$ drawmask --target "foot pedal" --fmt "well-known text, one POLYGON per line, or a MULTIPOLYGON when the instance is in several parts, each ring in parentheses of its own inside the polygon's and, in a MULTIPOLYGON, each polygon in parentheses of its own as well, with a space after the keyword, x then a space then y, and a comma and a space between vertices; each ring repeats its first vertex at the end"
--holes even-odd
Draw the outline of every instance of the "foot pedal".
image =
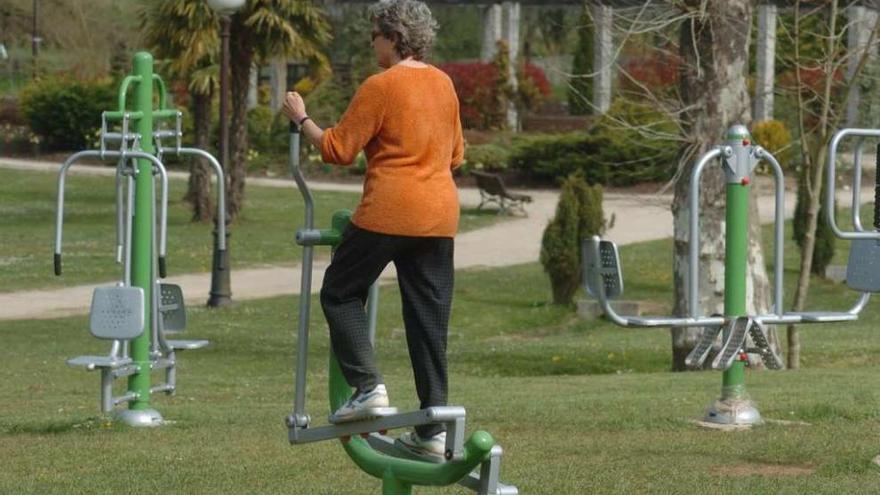
POLYGON ((400 411, 395 407, 375 407, 373 408, 363 409, 353 416, 346 418, 337 418, 331 413, 327 421, 332 424, 339 424, 370 420, 383 417, 396 415, 400 411))
POLYGON ((705 328, 701 337, 697 344, 685 360, 686 367, 693 369, 698 369, 702 368, 715 341, 721 330, 721 326, 711 326, 705 328))
POLYGON ((779 355, 774 351, 767 338, 764 327, 758 323, 754 323, 751 327, 750 333, 753 342, 764 363, 768 368, 777 370, 785 367, 779 355))
POLYGON ((747 317, 737 317, 728 325, 727 332, 727 338, 724 342, 720 351, 713 361, 712 368, 718 370, 728 370, 738 356, 740 351, 743 347, 750 329, 754 323, 752 319, 747 317))

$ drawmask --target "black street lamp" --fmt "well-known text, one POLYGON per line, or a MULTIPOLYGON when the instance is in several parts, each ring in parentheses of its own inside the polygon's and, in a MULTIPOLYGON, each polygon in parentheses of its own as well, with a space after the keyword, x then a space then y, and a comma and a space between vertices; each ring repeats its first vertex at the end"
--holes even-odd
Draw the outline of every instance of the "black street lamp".
MULTIPOLYGON (((210 7, 220 15, 221 60, 220 79, 220 161, 224 171, 228 171, 229 165, 229 135, 228 112, 229 90, 229 46, 231 15, 243 6, 246 0, 207 0, 210 7)), ((220 219, 215 216, 214 241, 210 297, 207 303, 207 307, 221 307, 231 303, 231 276, 229 262, 230 245, 229 240, 230 230, 227 223, 226 236, 226 250, 220 251, 219 244, 217 222, 222 221, 227 222, 229 219, 220 219)), ((218 187, 226 187, 225 184, 218 184, 218 187)))
POLYGON ((36 80, 38 73, 38 61, 39 49, 42 38, 38 36, 38 10, 39 4, 38 0, 33 0, 32 32, 32 78, 36 80))

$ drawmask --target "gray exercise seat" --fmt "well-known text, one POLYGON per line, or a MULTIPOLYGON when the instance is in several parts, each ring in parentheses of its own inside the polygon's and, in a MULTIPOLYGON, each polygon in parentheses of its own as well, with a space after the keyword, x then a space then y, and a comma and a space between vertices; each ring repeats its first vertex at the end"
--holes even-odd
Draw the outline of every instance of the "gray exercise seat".
MULTIPOLYGON (((178 284, 159 283, 159 302, 158 306, 160 331, 164 334, 181 332, 185 330, 187 321, 185 304, 182 289, 178 284)), ((211 343, 207 340, 199 339, 182 340, 178 339, 166 339, 165 341, 172 350, 194 350, 206 347, 211 343)))
POLYGON ((119 356, 120 349, 129 341, 140 336, 144 330, 144 291, 139 287, 114 286, 94 289, 89 316, 90 333, 98 339, 115 341, 108 355, 92 356, 94 355, 78 356, 67 361, 68 365, 82 367, 90 371, 101 369, 101 406, 104 413, 110 412, 114 405, 128 399, 128 397, 113 398, 112 393, 112 384, 115 377, 128 375, 136 371, 137 367, 127 355, 119 356))

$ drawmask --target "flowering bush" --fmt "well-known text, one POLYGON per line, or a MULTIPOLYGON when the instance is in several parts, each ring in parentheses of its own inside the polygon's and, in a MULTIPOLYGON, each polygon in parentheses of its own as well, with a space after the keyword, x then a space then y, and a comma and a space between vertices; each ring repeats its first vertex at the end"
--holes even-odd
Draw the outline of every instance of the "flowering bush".
MULTIPOLYGON (((453 81, 460 103, 460 110, 463 126, 469 128, 488 129, 498 127, 503 124, 505 117, 505 109, 498 106, 499 71, 494 64, 478 62, 463 63, 458 61, 439 65, 440 69, 447 73, 453 81)), ((519 77, 519 89, 518 100, 528 108, 534 108, 551 93, 550 84, 543 71, 533 64, 525 64, 524 69, 519 77)))
POLYGON ((502 119, 501 109, 496 108, 493 88, 496 86, 498 75, 495 67, 487 63, 445 63, 438 67, 448 74, 452 80, 460 102, 460 113, 463 126, 467 128, 478 128, 485 129, 490 128, 502 119))
POLYGON ((655 53, 648 56, 633 58, 623 64, 623 70, 619 78, 619 85, 622 90, 627 91, 644 92, 644 87, 653 92, 661 92, 672 90, 676 87, 681 63, 680 59, 677 55, 662 53, 655 53))

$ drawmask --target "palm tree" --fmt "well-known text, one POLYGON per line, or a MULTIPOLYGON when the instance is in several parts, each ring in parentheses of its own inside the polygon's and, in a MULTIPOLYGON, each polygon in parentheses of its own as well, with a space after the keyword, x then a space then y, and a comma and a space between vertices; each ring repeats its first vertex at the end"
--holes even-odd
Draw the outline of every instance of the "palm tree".
POLYGON ((247 126, 247 99, 251 69, 254 63, 265 61, 278 56, 293 57, 308 61, 315 67, 323 71, 329 69, 329 61, 323 51, 330 38, 330 27, 324 11, 309 0, 248 0, 245 6, 233 15, 230 30, 230 45, 232 108, 230 136, 231 163, 228 213, 234 218, 240 213, 243 205, 248 145, 247 126))
MULTIPOLYGON (((232 95, 230 141, 230 162, 228 166, 227 212, 233 219, 241 212, 243 205, 248 144, 247 127, 247 98, 251 70, 254 65, 278 56, 295 57, 307 61, 320 70, 326 70, 330 64, 322 49, 330 39, 330 28, 322 9, 309 0, 248 0, 245 6, 232 16, 230 30, 231 90, 232 95)), ((170 58, 169 70, 173 73, 186 75, 193 95, 197 132, 203 128, 206 146, 210 112, 208 103, 214 86, 219 47, 219 16, 208 7, 206 0, 160 0, 145 9, 142 16, 147 40, 155 49, 157 58, 170 58), (207 95, 205 100, 199 103, 200 95, 207 95)), ((208 186, 206 168, 198 183, 199 201, 207 195, 208 186)))
MULTIPOLYGON (((211 102, 217 83, 218 68, 216 63, 219 41, 214 12, 204 0, 166 0, 159 2, 150 2, 140 13, 145 41, 157 59, 165 61, 163 69, 173 79, 186 82, 191 98, 191 109, 193 114, 196 134, 196 147, 206 149, 210 146, 211 102)), ((210 167, 203 158, 191 160, 188 188, 185 199, 192 207, 194 221, 210 221, 214 214, 210 191, 210 167)))

